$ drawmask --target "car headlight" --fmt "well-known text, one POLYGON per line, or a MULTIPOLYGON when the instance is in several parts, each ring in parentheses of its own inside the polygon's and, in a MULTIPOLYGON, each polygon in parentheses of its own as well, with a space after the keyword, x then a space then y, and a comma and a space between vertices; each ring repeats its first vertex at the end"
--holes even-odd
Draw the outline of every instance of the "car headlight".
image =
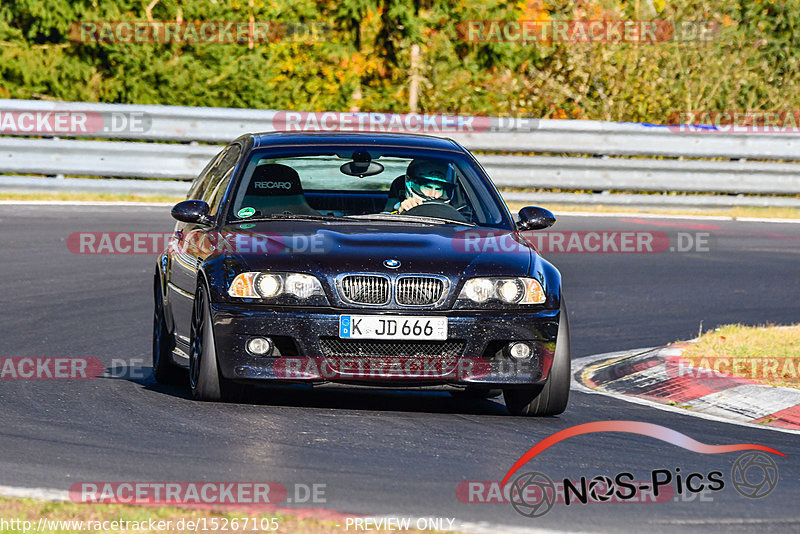
POLYGON ((467 300, 477 303, 483 303, 493 299, 507 304, 541 304, 545 302, 546 296, 539 281, 533 278, 525 277, 484 277, 469 279, 465 284, 459 296, 460 300, 467 300))
POLYGON ((282 290, 283 282, 281 277, 274 274, 262 274, 256 276, 256 291, 261 298, 272 298, 278 296, 282 290))
POLYGON ((466 298, 474 302, 481 303, 486 301, 493 297, 495 293, 495 285, 491 280, 484 278, 475 278, 467 281, 461 293, 460 298, 466 298))
POLYGON ((293 296, 302 301, 318 295, 324 295, 321 284, 315 276, 299 273, 259 272, 245 272, 236 276, 230 286, 228 292, 231 297, 266 299, 273 299, 282 295, 293 296))

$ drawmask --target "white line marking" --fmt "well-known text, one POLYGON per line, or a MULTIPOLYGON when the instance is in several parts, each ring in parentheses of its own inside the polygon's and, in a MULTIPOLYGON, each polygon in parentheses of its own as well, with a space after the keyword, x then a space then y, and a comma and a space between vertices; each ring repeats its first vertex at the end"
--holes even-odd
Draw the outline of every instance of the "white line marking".
POLYGON ((69 201, 47 200, 0 200, 0 205, 45 205, 68 206, 106 206, 110 207, 119 206, 125 206, 164 207, 171 207, 175 203, 161 202, 137 202, 111 201, 107 202, 101 201, 69 201))
POLYGON ((774 218, 737 217, 736 220, 744 222, 765 222, 788 223, 800 223, 800 220, 796 219, 774 218))
POLYGON ((601 217, 634 217, 660 219, 658 218, 671 219, 710 220, 723 221, 734 221, 736 218, 729 216, 693 215, 666 214, 650 213, 626 212, 599 212, 565 211, 552 211, 556 216, 601 217))
POLYGON ((720 524, 735 525, 758 524, 800 524, 800 517, 796 518, 784 518, 764 519, 742 518, 725 519, 721 518, 717 519, 682 519, 660 520, 650 520, 650 523, 682 525, 715 525, 720 524))
POLYGON ((707 221, 751 222, 785 223, 794 224, 800 224, 800 219, 774 218, 744 217, 721 216, 701 215, 686 215, 666 214, 626 212, 606 212, 554 211, 553 213, 558 216, 599 217, 632 217, 658 219, 677 219, 707 221))
POLYGON ((50 501, 69 501, 69 493, 68 491, 45 488, 29 488, 10 486, 6 486, 0 485, 0 497, 29 498, 50 501))

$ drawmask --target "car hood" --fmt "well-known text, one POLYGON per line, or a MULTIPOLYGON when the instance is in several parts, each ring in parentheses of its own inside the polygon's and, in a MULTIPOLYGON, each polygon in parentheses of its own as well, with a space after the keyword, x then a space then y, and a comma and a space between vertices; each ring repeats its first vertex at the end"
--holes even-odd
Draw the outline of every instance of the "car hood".
POLYGON ((355 272, 374 272, 390 274, 419 273, 437 274, 452 277, 492 275, 522 276, 531 272, 531 262, 538 258, 533 246, 516 232, 456 225, 401 223, 343 222, 286 220, 232 225, 223 228, 222 233, 229 258, 242 263, 242 268, 250 271, 279 270, 309 273, 326 277, 355 272))

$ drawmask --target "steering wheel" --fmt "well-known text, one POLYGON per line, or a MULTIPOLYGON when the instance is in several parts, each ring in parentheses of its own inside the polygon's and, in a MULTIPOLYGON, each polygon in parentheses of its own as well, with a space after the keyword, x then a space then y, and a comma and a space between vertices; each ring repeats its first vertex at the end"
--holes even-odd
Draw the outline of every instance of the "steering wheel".
POLYGON ((467 219, 456 209, 449 204, 440 201, 430 200, 402 212, 405 214, 432 217, 453 220, 459 222, 467 222, 467 219))

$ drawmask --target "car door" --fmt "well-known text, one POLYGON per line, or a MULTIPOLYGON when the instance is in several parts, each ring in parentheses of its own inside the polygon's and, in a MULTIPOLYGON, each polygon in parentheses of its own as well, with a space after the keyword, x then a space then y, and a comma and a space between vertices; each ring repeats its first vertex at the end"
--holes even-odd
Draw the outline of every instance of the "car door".
MULTIPOLYGON (((216 242, 216 224, 206 226, 193 223, 178 222, 175 228, 176 238, 176 246, 170 251, 168 295, 175 323, 176 341, 188 347, 194 296, 197 285, 198 268, 204 259, 211 253, 216 242)), ((210 216, 216 217, 221 206, 221 201, 233 174, 234 169, 241 153, 241 145, 235 144, 227 147, 219 154, 212 161, 195 181, 189 193, 189 199, 202 199, 210 205, 210 216)))

